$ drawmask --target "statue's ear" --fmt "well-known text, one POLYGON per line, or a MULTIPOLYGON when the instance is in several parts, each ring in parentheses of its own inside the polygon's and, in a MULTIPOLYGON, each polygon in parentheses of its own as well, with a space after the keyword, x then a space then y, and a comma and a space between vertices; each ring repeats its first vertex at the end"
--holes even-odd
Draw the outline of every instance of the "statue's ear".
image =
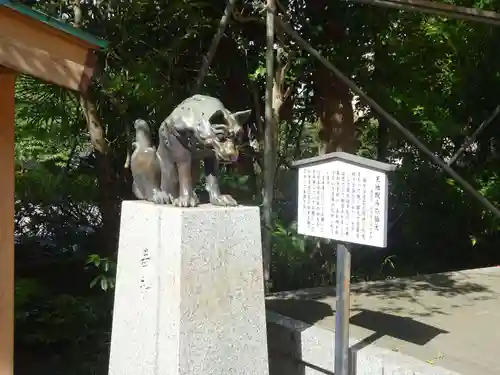
POLYGON ((232 113, 232 114, 239 124, 242 125, 248 121, 252 111, 251 109, 247 109, 249 110, 245 110, 232 113))
POLYGON ((214 112, 214 114, 210 117, 209 122, 212 124, 221 124, 225 122, 224 119, 224 115, 222 111, 220 110, 218 110, 214 112))

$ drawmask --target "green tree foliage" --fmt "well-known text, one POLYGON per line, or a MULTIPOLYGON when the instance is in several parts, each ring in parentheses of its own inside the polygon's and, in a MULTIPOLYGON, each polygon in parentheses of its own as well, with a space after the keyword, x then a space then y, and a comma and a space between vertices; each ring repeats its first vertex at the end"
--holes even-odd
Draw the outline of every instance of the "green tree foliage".
MULTIPOLYGON (((83 27, 110 41, 111 48, 101 55, 102 69, 95 79, 91 94, 104 127, 111 163, 107 176, 115 181, 114 185, 100 185, 99 155, 93 148, 78 99, 74 94, 25 76, 17 80, 16 133, 16 343, 17 347, 16 366, 20 374, 37 372, 43 374, 106 374, 116 246, 111 227, 118 227, 118 212, 105 219, 103 195, 114 208, 124 199, 130 199, 130 174, 126 164, 131 138, 131 124, 135 118, 147 118, 155 129, 174 107, 189 94, 224 8, 225 1, 176 0, 164 2, 140 0, 128 1, 82 1, 83 27)), ((499 28, 437 17, 342 2, 291 0, 281 2, 281 13, 302 35, 441 157, 449 158, 497 105, 500 71, 499 28)), ((427 159, 364 104, 357 103, 355 120, 361 155, 400 164, 391 179, 389 247, 383 250, 364 248, 355 251, 353 276, 358 281, 499 264, 499 222, 427 159)), ((291 62, 283 83, 293 91, 280 111, 275 192, 272 264, 272 290, 282 290, 330 284, 334 273, 334 244, 296 235, 294 172, 288 167, 293 160, 318 154, 318 120, 314 97, 314 73, 318 65, 288 37, 278 33, 280 47, 291 62)), ((201 91, 221 98, 230 109, 253 108, 253 117, 248 126, 252 147, 244 144, 240 164, 224 169, 223 183, 242 203, 261 204, 263 125, 265 67, 264 54, 265 38, 264 15, 254 1, 240 1, 223 38, 201 91)), ((497 118, 456 163, 456 170, 495 204, 500 206, 500 126, 497 118)), ((73 10, 69 3, 56 1, 39 3, 38 7, 54 16, 71 20, 73 10)), ((449 1, 451 3, 500 11, 500 1, 449 1)))

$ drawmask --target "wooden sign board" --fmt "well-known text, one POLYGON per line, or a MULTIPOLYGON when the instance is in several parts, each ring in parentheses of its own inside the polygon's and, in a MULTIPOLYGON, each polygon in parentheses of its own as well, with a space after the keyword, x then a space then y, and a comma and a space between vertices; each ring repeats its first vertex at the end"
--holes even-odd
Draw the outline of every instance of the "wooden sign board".
POLYGON ((353 155, 342 153, 333 153, 319 157, 298 161, 293 165, 299 167, 298 190, 298 230, 300 234, 330 239, 343 242, 379 247, 386 247, 387 243, 388 183, 387 171, 394 170, 394 166, 353 155))

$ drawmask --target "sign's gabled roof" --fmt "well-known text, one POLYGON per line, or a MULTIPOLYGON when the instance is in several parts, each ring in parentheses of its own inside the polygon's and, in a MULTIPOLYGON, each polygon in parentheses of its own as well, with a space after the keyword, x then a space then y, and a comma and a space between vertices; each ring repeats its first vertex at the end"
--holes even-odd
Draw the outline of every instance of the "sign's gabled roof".
POLYGON ((366 158, 356 155, 343 152, 334 152, 323 155, 300 160, 293 162, 291 166, 299 168, 322 164, 328 162, 338 161, 342 161, 346 163, 351 164, 384 172, 390 172, 395 170, 397 166, 366 158))
POLYGON ((17 0, 0 0, 0 7, 4 6, 15 11, 20 13, 37 21, 45 24, 53 28, 61 31, 102 49, 106 49, 108 42, 96 37, 89 33, 74 27, 66 23, 49 16, 44 13, 22 4, 22 3, 17 0))

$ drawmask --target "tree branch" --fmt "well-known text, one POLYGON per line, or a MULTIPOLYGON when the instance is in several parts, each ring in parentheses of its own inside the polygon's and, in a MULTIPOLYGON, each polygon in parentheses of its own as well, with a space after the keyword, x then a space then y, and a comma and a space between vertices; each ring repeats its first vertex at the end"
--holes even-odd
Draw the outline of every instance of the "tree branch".
POLYGON ((202 86, 205 77, 208 72, 209 68, 217 49, 219 43, 221 39, 232 14, 236 1, 237 0, 228 0, 227 4, 222 17, 219 24, 218 30, 214 36, 211 44, 209 50, 203 60, 202 66, 197 77, 195 85, 193 89, 193 93, 198 93, 202 86))
POLYGON ((243 10, 239 12, 234 9, 233 8, 232 14, 234 19, 239 22, 241 23, 256 22, 260 23, 265 26, 265 19, 262 18, 257 16, 244 16, 243 14, 243 10))

